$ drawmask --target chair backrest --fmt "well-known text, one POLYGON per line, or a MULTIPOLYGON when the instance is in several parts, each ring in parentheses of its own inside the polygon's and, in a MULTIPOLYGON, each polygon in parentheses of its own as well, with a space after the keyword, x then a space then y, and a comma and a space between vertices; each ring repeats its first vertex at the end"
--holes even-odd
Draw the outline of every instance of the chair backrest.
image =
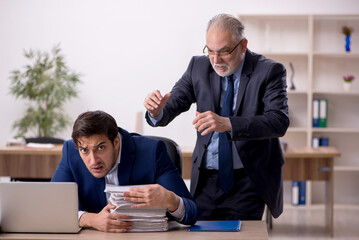
POLYGON ((155 139, 161 140, 165 143, 167 150, 168 153, 174 163, 175 166, 178 170, 180 175, 182 176, 182 153, 180 148, 178 144, 174 141, 170 139, 165 137, 155 136, 147 136, 147 137, 155 139))

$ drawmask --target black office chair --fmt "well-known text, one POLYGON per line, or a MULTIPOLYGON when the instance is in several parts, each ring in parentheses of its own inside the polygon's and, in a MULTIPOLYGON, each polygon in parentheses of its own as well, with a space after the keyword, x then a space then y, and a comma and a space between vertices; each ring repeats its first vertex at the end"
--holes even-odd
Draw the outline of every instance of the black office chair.
POLYGON ((175 166, 178 170, 180 175, 182 176, 182 153, 180 148, 178 144, 174 141, 170 139, 165 137, 155 136, 147 136, 147 137, 155 139, 161 140, 165 143, 167 150, 168 153, 174 163, 175 166))

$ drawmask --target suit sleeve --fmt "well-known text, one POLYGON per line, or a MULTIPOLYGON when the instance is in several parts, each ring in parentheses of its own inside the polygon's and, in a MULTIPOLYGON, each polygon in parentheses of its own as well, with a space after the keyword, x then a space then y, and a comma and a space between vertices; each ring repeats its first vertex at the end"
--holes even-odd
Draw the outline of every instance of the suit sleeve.
POLYGON ((192 225, 196 222, 198 217, 197 214, 198 208, 193 198, 189 192, 182 178, 175 167, 167 152, 166 146, 162 141, 158 141, 156 148, 156 175, 157 183, 164 187, 168 190, 172 191, 176 194, 183 199, 184 204, 185 208, 185 216, 181 223, 188 225, 192 225))
POLYGON ((69 165, 69 147, 69 141, 66 141, 63 146, 62 153, 62 157, 60 162, 51 180, 53 182, 75 182, 69 165))
POLYGON ((257 67, 260 71, 258 70, 254 72, 250 80, 246 89, 246 94, 240 116, 235 116, 229 118, 232 126, 232 132, 231 136, 233 140, 263 139, 280 137, 284 135, 289 125, 286 85, 286 71, 283 65, 270 60, 270 64, 266 63, 258 64, 257 67))
POLYGON ((146 119, 149 125, 153 126, 165 126, 169 124, 173 119, 183 112, 188 111, 193 103, 197 102, 196 101, 192 83, 192 71, 194 67, 195 63, 195 58, 192 58, 186 71, 181 78, 177 81, 175 85, 171 91, 171 96, 163 110, 163 118, 158 121, 156 125, 153 124, 149 117, 149 113, 146 111, 146 119))

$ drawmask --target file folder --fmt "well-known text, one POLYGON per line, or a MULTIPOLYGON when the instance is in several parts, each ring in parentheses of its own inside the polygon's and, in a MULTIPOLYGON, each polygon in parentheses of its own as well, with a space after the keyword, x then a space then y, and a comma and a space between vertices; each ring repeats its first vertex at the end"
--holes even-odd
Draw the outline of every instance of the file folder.
POLYGON ((319 127, 323 128, 327 127, 327 113, 328 103, 327 99, 320 99, 319 112, 319 127))
POLYGON ((197 223, 189 228, 189 231, 196 232, 235 232, 240 231, 241 225, 241 221, 239 220, 232 220, 230 221, 197 221, 197 223))
POLYGON ((318 137, 312 137, 312 147, 314 148, 318 148, 320 145, 320 138, 318 137))
POLYGON ((297 181, 293 180, 292 183, 292 197, 291 201, 292 205, 299 205, 299 181, 297 181))
POLYGON ((305 205, 306 203, 306 181, 299 181, 299 200, 298 204, 301 205, 305 205))
POLYGON ((329 138, 327 137, 321 137, 319 140, 319 145, 322 146, 329 146, 329 138))
POLYGON ((312 114, 313 127, 319 127, 319 99, 313 99, 313 103, 312 114))

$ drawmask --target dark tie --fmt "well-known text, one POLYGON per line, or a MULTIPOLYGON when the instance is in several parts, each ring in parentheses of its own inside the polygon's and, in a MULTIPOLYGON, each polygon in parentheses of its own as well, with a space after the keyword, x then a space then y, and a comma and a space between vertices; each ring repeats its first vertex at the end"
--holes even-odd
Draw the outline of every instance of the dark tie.
MULTIPOLYGON (((234 181, 233 178, 233 171, 232 148, 231 143, 228 139, 225 132, 219 134, 219 184, 222 190, 227 193, 233 188, 234 181)), ((232 75, 225 77, 228 83, 227 88, 225 92, 222 104, 221 116, 228 117, 232 115, 233 102, 234 90, 232 75)))

